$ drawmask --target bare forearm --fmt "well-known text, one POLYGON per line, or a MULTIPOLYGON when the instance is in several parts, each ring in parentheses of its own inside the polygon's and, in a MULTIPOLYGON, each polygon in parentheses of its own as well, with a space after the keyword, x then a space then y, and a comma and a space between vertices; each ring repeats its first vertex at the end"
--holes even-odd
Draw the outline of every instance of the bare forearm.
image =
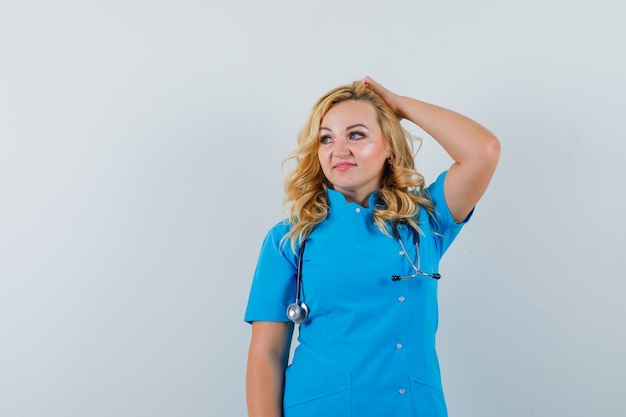
POLYGON ((248 363, 246 379, 246 392, 248 411, 249 417, 283 417, 283 412, 284 371, 285 367, 285 363, 284 359, 272 357, 262 353, 251 351, 248 358, 248 363))
POLYGON ((246 381, 246 394, 249 417, 283 417, 283 409, 284 375, 288 360, 293 329, 293 323, 283 322, 254 322, 252 326, 252 335, 248 358, 246 381))
POLYGON ((468 161, 479 160, 485 162, 493 148, 497 148, 498 142, 494 135, 480 124, 462 115, 451 110, 405 96, 398 96, 396 104, 399 116, 403 117, 419 126, 437 141, 456 162, 461 164, 468 161))

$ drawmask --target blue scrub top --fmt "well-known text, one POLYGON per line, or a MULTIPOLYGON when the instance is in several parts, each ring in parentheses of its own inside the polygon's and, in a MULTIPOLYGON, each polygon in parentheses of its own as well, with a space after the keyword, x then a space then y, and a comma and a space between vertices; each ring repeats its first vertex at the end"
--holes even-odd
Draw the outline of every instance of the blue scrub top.
MULTIPOLYGON (((414 271, 405 257, 397 240, 382 233, 372 219, 377 194, 370 195, 369 208, 346 202, 342 194, 329 189, 329 215, 308 237, 302 265, 302 298, 310 308, 309 318, 299 327, 298 346, 286 371, 284 401, 284 417, 381 416, 447 416, 435 346, 435 337, 438 323, 437 280, 419 275, 410 280, 392 281, 391 275, 412 275, 414 271)), ((291 225, 282 221, 269 231, 263 244, 252 284, 245 317, 245 321, 270 321, 287 322, 286 307, 294 301, 296 289, 297 255, 290 249, 290 242, 281 241, 291 225)), ((425 191, 436 207, 431 216, 422 207, 417 217, 422 232, 419 245, 421 270, 427 273, 437 273, 440 259, 469 218, 459 224, 455 223, 446 204, 443 192, 444 173, 425 191)), ((405 247, 413 262, 418 263, 410 227, 400 225, 399 230, 405 247)))

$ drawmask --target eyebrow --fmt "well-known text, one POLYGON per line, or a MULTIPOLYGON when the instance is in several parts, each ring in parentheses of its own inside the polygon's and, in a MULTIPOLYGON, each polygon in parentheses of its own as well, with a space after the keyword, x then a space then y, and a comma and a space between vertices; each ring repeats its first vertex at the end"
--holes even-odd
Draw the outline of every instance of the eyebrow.
MULTIPOLYGON (((365 125, 361 123, 356 123, 358 124, 351 125, 346 127, 346 130, 350 130, 355 128, 358 127, 362 127, 366 129, 367 130, 369 130, 366 125, 365 125)), ((320 127, 320 130, 332 131, 332 129, 325 127, 321 126, 323 127, 320 127)))

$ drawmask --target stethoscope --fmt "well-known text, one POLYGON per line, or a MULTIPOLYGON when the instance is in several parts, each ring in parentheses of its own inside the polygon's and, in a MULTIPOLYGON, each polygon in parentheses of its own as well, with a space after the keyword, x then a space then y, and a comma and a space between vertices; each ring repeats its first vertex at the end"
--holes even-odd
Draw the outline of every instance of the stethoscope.
MULTIPOLYGON (((286 310, 287 317, 294 323, 298 324, 304 322, 308 316, 310 312, 308 305, 301 299, 302 275, 302 268, 303 256, 306 240, 301 242, 298 254, 298 262, 296 282, 296 292, 295 301, 288 306, 286 310)), ((398 231, 397 224, 393 222, 392 227, 392 233, 399 243, 402 249, 402 253, 406 258, 414 271, 413 275, 400 276, 402 275, 391 275, 391 281, 409 280, 414 278, 419 275, 439 280, 442 276, 438 273, 427 273, 420 270, 419 232, 412 228, 413 240, 416 250, 416 262, 415 264, 408 254, 398 231)))
POLYGON ((302 268, 303 256, 306 240, 303 240, 300 245, 298 257, 297 277, 296 286, 296 292, 295 301, 287 307, 286 313, 288 318, 293 322, 297 324, 304 322, 309 314, 310 309, 300 298, 301 294, 302 272, 302 268))
POLYGON ((416 250, 416 254, 417 266, 409 256, 404 245, 401 237, 398 231, 396 223, 392 224, 392 231, 395 237, 398 241, 402 249, 402 252, 408 261, 414 272, 413 274, 408 276, 392 275, 391 280, 395 281, 412 279, 419 275, 430 277, 436 279, 440 279, 441 275, 438 273, 427 273, 420 270, 419 233, 418 231, 412 228, 413 242, 415 246, 416 250))

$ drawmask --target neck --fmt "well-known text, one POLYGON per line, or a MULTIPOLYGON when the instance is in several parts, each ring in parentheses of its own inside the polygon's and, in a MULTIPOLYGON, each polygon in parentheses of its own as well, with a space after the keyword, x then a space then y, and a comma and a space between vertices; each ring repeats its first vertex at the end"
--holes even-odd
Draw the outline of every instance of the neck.
POLYGON ((351 203, 353 202, 358 204, 365 208, 369 208, 369 198, 371 194, 372 193, 370 193, 366 195, 356 195, 358 194, 343 191, 339 191, 344 197, 347 203, 351 203))

